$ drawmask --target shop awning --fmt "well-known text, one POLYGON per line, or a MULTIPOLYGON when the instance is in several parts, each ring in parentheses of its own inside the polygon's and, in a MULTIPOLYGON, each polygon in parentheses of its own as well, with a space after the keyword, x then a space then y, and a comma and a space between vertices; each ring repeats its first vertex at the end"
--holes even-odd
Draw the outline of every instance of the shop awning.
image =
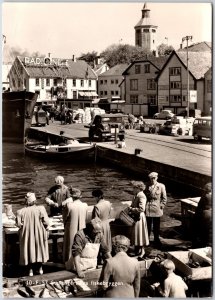
POLYGON ((93 91, 91 92, 92 96, 97 96, 99 95, 95 92, 93 91))
POLYGON ((98 97, 97 99, 93 99, 92 104, 97 104, 101 101, 100 100, 98 97))
POLYGON ((119 103, 118 104, 122 103, 120 104, 125 103, 125 100, 115 100, 110 103, 117 103, 115 104, 119 103))
POLYGON ((85 93, 83 92, 79 92, 80 97, 81 96, 85 96, 85 93))

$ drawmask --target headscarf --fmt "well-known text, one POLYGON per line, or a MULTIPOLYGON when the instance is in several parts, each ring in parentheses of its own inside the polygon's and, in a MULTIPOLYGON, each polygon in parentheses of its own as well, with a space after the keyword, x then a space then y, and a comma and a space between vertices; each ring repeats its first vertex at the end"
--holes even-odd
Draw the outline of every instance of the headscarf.
POLYGON ((29 192, 28 192, 25 197, 26 203, 28 206, 32 205, 36 202, 36 198, 35 193, 29 192))
POLYGON ((55 183, 58 185, 60 185, 64 183, 64 178, 61 176, 57 176, 55 179, 55 183))

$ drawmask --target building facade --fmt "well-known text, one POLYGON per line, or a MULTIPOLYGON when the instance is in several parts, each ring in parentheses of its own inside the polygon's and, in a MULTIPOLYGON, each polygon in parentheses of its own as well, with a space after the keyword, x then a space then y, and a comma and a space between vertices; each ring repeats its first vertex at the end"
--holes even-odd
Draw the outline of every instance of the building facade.
POLYGON ((156 112, 158 108, 157 97, 157 85, 156 78, 158 73, 166 61, 168 57, 156 57, 152 56, 151 59, 147 58, 144 60, 134 62, 129 65, 127 69, 123 72, 124 80, 121 86, 121 91, 124 95, 125 103, 125 113, 131 113, 135 115, 152 116, 156 112))
POLYGON ((212 113, 212 68, 210 68, 205 74, 204 78, 205 90, 205 99, 203 111, 204 111, 206 115, 211 115, 212 113))
POLYGON ((103 73, 98 76, 98 94, 100 98, 99 105, 100 107, 105 109, 108 110, 107 107, 108 105, 110 108, 110 104, 114 101, 119 100, 121 100, 120 86, 119 86, 123 78, 122 74, 124 71, 128 66, 128 64, 120 64, 111 68, 107 71, 103 73))
POLYGON ((145 3, 143 8, 142 11, 142 16, 141 18, 134 28, 135 30, 135 45, 145 49, 145 50, 149 52, 153 52, 155 56, 157 53, 157 30, 158 26, 153 25, 153 23, 150 17, 150 9, 147 8, 147 4, 145 3))
POLYGON ((158 91, 157 95, 158 99, 158 111, 165 109, 169 109, 175 114, 179 113, 183 110, 188 109, 198 109, 204 112, 205 108, 205 81, 204 76, 211 66, 211 52, 191 52, 187 53, 187 51, 173 51, 164 65, 156 79, 158 87, 158 91), (196 95, 193 101, 191 97, 192 94, 196 95), (187 55, 188 57, 188 68, 189 72, 187 72, 187 55))
POLYGON ((64 59, 45 57, 16 57, 14 62, 8 75, 10 84, 10 88, 12 91, 25 89, 29 91, 38 93, 38 102, 42 102, 46 104, 51 103, 65 104, 70 108, 83 108, 92 106, 92 101, 97 98, 97 76, 86 62, 82 61, 74 61, 71 59, 64 59))

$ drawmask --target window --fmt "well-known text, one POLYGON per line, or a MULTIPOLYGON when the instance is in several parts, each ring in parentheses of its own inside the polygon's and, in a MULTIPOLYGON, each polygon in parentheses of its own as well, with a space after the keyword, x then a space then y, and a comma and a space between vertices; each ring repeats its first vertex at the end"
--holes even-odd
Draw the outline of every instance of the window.
POLYGON ((173 81, 171 82, 170 83, 170 89, 180 89, 181 87, 181 82, 177 81, 173 81))
POLYGON ((50 86, 50 79, 48 77, 46 80, 46 86, 50 86))
POLYGON ((91 87, 91 80, 89 78, 89 87, 91 87))
POLYGON ((24 86, 26 89, 27 82, 25 78, 24 81, 24 86))
POLYGON ((136 32, 136 42, 137 46, 141 46, 141 31, 138 29, 136 32))
POLYGON ((114 84, 114 80, 111 80, 111 84, 114 84))
POLYGON ((39 90, 35 90, 35 93, 38 94, 38 100, 40 97, 40 91, 39 90))
POLYGON ((115 82, 115 84, 118 84, 118 79, 116 79, 115 82))
POLYGON ((147 95, 147 100, 148 104, 152 105, 156 105, 156 95, 147 95))
POLYGON ((73 79, 73 87, 76 87, 76 79, 73 79))
POLYGON ((150 73, 150 64, 145 64, 144 67, 145 73, 150 73))
POLYGON ((57 86, 57 78, 54 78, 53 83, 54 86, 57 86))
POLYGON ((138 104, 138 95, 130 95, 130 103, 133 104, 138 104))
POLYGON ((151 31, 155 33, 157 31, 155 29, 151 29, 153 30, 151 31))
POLYGON ((13 77, 12 82, 12 83, 15 88, 16 82, 15 84, 15 79, 13 77))
POLYGON ((100 91, 100 95, 103 96, 103 91, 100 91))
POLYGON ((174 103, 181 102, 181 96, 179 95, 170 95, 170 102, 176 102, 174 103))
POLYGON ((85 80, 81 79, 81 87, 85 86, 84 85, 84 81, 85 80))
POLYGON ((111 95, 114 95, 114 91, 111 91, 111 95))
POLYGON ((118 95, 120 93, 117 91, 115 91, 115 95, 118 95))
POLYGON ((73 91, 73 99, 77 99, 77 91, 73 91))
POLYGON ((212 92, 212 81, 211 80, 207 80, 207 92, 210 93, 212 92))
POLYGON ((35 81, 35 85, 38 86, 39 86, 39 78, 36 78, 35 81))
POLYGON ((169 68, 169 74, 175 76, 176 75, 180 75, 181 73, 181 68, 179 67, 171 67, 173 68, 169 68))
POLYGON ((104 95, 107 95, 107 91, 104 91, 104 95))
POLYGON ((149 29, 144 29, 143 32, 149 32, 149 29))
POLYGON ((135 65, 135 74, 140 74, 141 70, 141 66, 139 65, 135 65))
POLYGON ((154 79, 147 79, 147 89, 150 90, 155 90, 156 88, 156 81, 155 83, 154 79))
POLYGON ((130 82, 130 90, 138 90, 138 80, 136 79, 131 79, 130 82))
POLYGON ((107 84, 107 80, 104 80, 104 84, 107 84))
POLYGON ((183 101, 186 101, 187 96, 183 96, 183 101))
POLYGON ((100 84, 103 84, 103 80, 100 80, 100 84))
POLYGON ((22 86, 21 85, 21 81, 19 79, 18 81, 18 87, 22 86))

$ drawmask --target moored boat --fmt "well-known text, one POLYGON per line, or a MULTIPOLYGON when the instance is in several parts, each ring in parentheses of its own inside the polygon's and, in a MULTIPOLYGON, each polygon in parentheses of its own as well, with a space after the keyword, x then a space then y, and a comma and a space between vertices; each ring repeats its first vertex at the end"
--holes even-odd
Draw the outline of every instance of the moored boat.
POLYGON ((95 153, 95 149, 96 145, 94 144, 81 143, 77 140, 73 139, 75 140, 69 140, 67 144, 63 145, 59 144, 60 145, 49 145, 30 143, 26 143, 25 146, 25 153, 28 155, 34 156, 43 159, 49 159, 47 160, 57 159, 62 160, 62 161, 71 159, 80 160, 94 157, 95 153))
POLYGON ((28 134, 28 131, 31 126, 32 117, 35 104, 37 100, 38 94, 24 90, 22 91, 6 92, 2 93, 2 128, 3 126, 2 135, 3 141, 15 142, 22 143, 24 142, 25 138, 28 134))

